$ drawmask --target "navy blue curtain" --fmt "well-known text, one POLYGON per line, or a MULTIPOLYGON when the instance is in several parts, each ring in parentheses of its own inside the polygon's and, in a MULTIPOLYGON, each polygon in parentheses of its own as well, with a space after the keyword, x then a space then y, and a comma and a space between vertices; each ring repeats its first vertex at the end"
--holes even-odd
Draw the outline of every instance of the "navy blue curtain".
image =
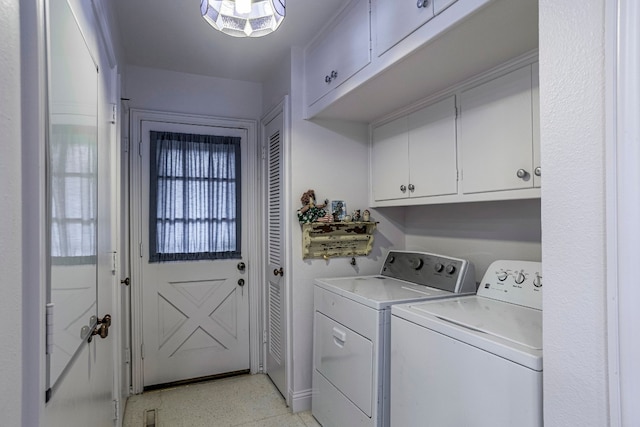
POLYGON ((240 258, 241 215, 241 138, 237 137, 203 135, 150 131, 150 178, 149 233, 150 262, 240 258))

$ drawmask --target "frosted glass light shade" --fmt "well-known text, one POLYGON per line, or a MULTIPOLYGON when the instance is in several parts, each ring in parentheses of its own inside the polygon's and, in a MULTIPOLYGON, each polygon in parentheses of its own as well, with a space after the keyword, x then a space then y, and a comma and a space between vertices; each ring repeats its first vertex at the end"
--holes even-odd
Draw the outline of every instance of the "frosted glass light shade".
POLYGON ((201 13, 205 20, 216 29, 226 34, 237 37, 260 37, 268 34, 276 30, 285 18, 285 0, 251 0, 251 8, 250 12, 246 13, 239 12, 235 0, 201 0, 201 13))

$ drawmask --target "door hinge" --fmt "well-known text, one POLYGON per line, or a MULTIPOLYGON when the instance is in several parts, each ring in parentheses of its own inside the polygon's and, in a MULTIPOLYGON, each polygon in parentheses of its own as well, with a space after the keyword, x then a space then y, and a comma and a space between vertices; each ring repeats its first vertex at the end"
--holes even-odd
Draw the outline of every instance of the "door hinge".
POLYGON ((267 342, 267 331, 265 330, 263 330, 263 343, 266 344, 267 342))
POLYGON ((112 274, 115 274, 117 270, 117 253, 118 252, 114 251, 112 253, 112 269, 111 267, 112 274))
POLYGON ((142 157, 142 141, 139 141, 139 156, 142 157))
POLYGON ((54 310, 54 303, 47 303, 46 306, 46 354, 53 354, 53 344, 54 346, 53 338, 54 332, 53 334, 54 310))
POLYGON ((262 155, 262 160, 265 160, 266 158, 266 148, 263 144, 262 149, 262 150, 261 157, 262 155))
POLYGON ((114 398, 113 402, 114 410, 114 419, 116 422, 119 418, 120 405, 119 400, 115 400, 114 398))
POLYGON ((130 348, 125 348, 124 357, 124 363, 126 364, 130 364, 131 362, 131 355, 130 348))
POLYGON ((141 243, 139 243, 139 257, 142 258, 143 256, 143 244, 141 243))
POLYGON ((459 110, 458 106, 453 107, 455 108, 455 118, 457 119, 459 115, 459 110))
POLYGON ((143 342, 141 345, 141 359, 144 359, 145 358, 145 354, 144 349, 145 351, 144 344, 143 342))
POLYGON ((129 139, 125 137, 123 137, 121 141, 122 152, 127 153, 129 152, 129 139))
POLYGON ((115 124, 117 120, 117 108, 116 104, 111 104, 111 113, 110 122, 113 124, 115 124))

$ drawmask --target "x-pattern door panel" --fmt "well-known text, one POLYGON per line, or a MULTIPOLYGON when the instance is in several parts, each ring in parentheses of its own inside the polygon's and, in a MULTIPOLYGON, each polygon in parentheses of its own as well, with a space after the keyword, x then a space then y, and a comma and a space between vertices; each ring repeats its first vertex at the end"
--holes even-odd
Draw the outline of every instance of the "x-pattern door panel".
MULTIPOLYGON (((142 227, 142 306, 143 376, 144 386, 167 383, 232 372, 248 370, 250 366, 249 337, 249 287, 247 271, 240 271, 236 266, 241 259, 229 259, 161 262, 149 262, 149 224, 142 227)), ((203 135, 207 134, 237 136, 243 137, 242 144, 246 144, 246 135, 243 130, 196 125, 186 125, 173 123, 143 122, 142 127, 141 163, 142 201, 142 218, 149 218, 149 166, 150 162, 149 131, 167 131, 203 135)), ((242 167, 242 206, 246 206, 247 181, 246 168, 242 167)), ((246 209, 241 210, 242 229, 246 230, 246 209)), ((243 250, 247 247, 246 233, 241 233, 242 239, 240 246, 243 250)), ((242 165, 246 164, 246 147, 242 145, 242 165)))

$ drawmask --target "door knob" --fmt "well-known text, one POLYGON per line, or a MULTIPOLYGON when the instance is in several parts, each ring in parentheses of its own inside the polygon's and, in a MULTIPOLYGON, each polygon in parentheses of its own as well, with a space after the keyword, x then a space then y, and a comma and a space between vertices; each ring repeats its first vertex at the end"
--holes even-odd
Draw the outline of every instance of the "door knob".
POLYGON ((103 339, 108 336, 109 328, 111 325, 111 316, 107 313, 102 319, 98 318, 97 320, 97 324, 92 332, 88 338, 88 342, 92 342, 93 336, 98 335, 103 339))
POLYGON ((278 269, 274 269, 273 273, 274 273, 275 276, 279 276, 277 275, 283 276, 283 268, 281 267, 278 269))
POLYGON ((245 280, 241 278, 240 278, 237 283, 238 283, 239 287, 240 285, 241 287, 245 285, 245 280))
POLYGON ((244 272, 246 268, 246 264, 243 262, 239 262, 237 265, 237 269, 242 272, 244 272))

